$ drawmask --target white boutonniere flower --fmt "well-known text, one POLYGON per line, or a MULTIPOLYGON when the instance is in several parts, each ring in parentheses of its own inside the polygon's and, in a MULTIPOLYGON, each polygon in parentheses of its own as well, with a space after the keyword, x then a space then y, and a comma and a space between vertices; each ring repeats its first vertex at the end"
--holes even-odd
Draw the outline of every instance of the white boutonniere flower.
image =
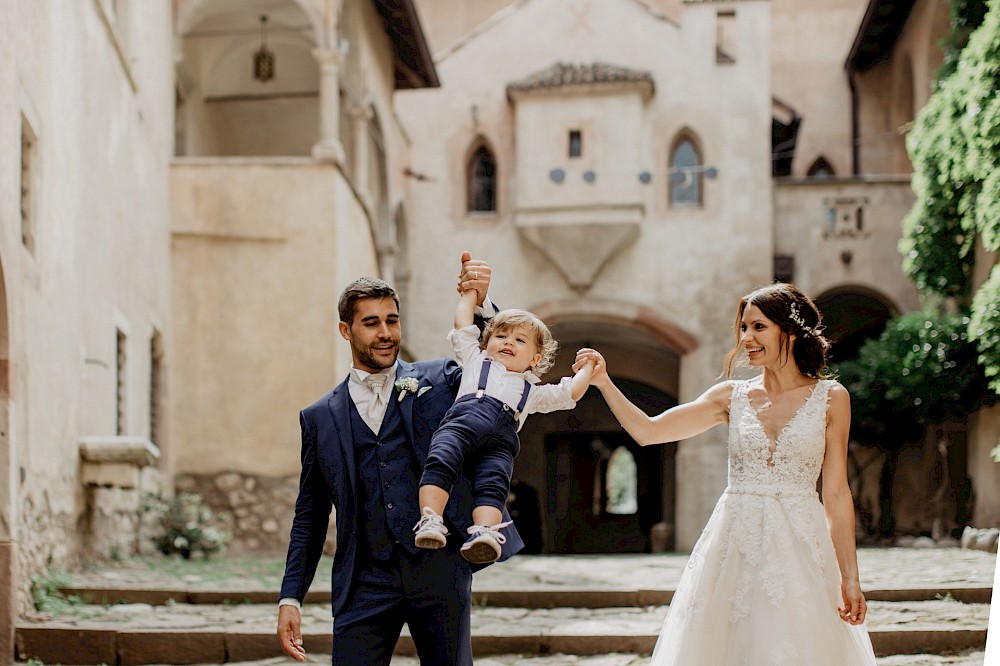
POLYGON ((413 377, 404 377, 396 380, 394 386, 399 393, 398 398, 400 402, 409 394, 413 394, 417 392, 419 384, 417 378, 413 377))

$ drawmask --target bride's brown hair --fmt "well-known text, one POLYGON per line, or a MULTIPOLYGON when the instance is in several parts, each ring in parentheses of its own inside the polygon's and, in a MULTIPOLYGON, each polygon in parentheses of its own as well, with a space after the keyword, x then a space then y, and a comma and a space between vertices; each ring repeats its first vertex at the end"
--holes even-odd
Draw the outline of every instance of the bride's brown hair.
POLYGON ((727 378, 731 377, 736 360, 741 351, 742 319, 746 307, 751 304, 755 305, 765 317, 780 328, 780 352, 786 352, 790 344, 790 336, 795 335, 795 344, 791 345, 793 358, 798 368, 805 376, 813 378, 826 378, 830 376, 827 366, 827 358, 830 342, 823 336, 822 317, 816 305, 794 285, 787 283, 775 283, 755 290, 743 297, 738 305, 734 327, 736 342, 724 361, 724 373, 727 378))

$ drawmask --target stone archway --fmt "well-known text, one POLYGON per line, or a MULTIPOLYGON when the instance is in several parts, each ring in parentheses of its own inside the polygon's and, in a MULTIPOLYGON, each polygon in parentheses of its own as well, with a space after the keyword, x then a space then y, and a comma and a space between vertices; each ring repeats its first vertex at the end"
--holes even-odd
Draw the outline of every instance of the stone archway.
POLYGON ((830 358, 833 363, 855 357, 866 340, 878 337, 884 329, 889 318, 898 312, 896 306, 885 296, 873 290, 862 287, 846 285, 828 290, 814 300, 823 315, 826 336, 833 342, 830 358))
POLYGON ((17 529, 16 492, 18 483, 15 476, 17 467, 15 454, 10 438, 9 418, 10 376, 9 335, 7 295, 3 269, 0 265, 0 664, 13 663, 15 657, 14 650, 15 626, 18 602, 17 575, 16 570, 17 560, 16 543, 17 529))
MULTIPOLYGON (((515 462, 512 504, 521 501, 516 518, 530 549, 538 553, 642 552, 672 548, 678 494, 675 467, 676 443, 640 448, 618 424, 596 389, 590 389, 574 410, 532 415, 520 433, 521 452, 515 462), (611 465, 616 458, 626 460, 624 465, 611 465), (628 494, 625 499, 614 497, 619 490, 628 494), (534 498, 525 504, 524 497, 534 498)), ((556 306, 536 308, 549 324, 562 349, 545 382, 570 374, 576 348, 590 346, 603 352, 613 378, 626 395, 649 413, 657 413, 677 404, 681 356, 694 348, 693 338, 641 308, 618 305, 618 317, 597 315, 592 307, 587 315, 574 315, 556 306)))
POLYGON ((190 1, 179 6, 177 47, 181 57, 177 64, 176 151, 178 155, 203 156, 308 156, 319 137, 319 100, 320 70, 314 52, 324 38, 324 25, 309 5, 298 0, 265 0, 251 4, 240 0, 215 0, 211 3, 190 1), (263 81, 255 78, 253 64, 256 51, 261 48, 263 41, 274 56, 273 78, 263 81))

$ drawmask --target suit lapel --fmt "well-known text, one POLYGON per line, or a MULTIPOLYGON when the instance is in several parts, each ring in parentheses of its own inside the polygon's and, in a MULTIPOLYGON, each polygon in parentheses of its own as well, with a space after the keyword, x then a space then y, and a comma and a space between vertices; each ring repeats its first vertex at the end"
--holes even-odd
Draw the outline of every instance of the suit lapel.
POLYGON ((350 425, 351 424, 350 405, 351 400, 347 379, 334 389, 328 403, 333 419, 333 426, 332 430, 337 439, 342 459, 346 465, 352 496, 356 493, 356 468, 354 451, 353 430, 350 425))
MULTIPOLYGON (((413 412, 415 399, 415 395, 411 394, 406 395, 402 400, 399 400, 399 390, 394 387, 390 400, 396 400, 404 424, 409 442, 416 444, 414 436, 413 425, 413 412)), ((413 377, 417 378, 419 384, 419 376, 416 367, 411 364, 398 359, 397 375, 397 379, 401 379, 409 377, 413 377)), ((426 451, 421 452, 418 450, 419 462, 422 466, 424 457, 426 459, 426 451)))

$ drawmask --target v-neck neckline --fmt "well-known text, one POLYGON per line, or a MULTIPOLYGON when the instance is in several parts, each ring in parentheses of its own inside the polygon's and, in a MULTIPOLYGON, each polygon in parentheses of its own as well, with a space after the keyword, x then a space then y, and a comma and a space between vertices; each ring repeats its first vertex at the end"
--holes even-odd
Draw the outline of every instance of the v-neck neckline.
POLYGON ((812 386, 807 397, 799 406, 794 413, 781 428, 777 431, 777 435, 773 439, 769 434, 758 412, 754 407, 750 398, 749 391, 751 387, 748 382, 747 389, 744 393, 748 408, 761 431, 768 445, 769 463, 785 433, 796 420, 813 398, 819 385, 822 380, 817 380, 812 386))

